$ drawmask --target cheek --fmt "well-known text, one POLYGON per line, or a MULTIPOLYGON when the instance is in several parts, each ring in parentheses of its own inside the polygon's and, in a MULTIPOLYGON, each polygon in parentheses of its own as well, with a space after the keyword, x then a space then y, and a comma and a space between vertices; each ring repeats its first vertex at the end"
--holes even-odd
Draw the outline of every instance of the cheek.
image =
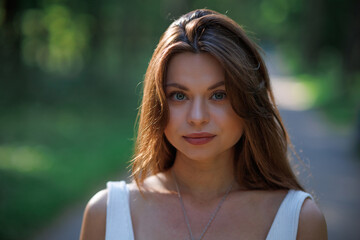
POLYGON ((223 131, 230 133, 234 138, 239 138, 242 136, 243 132, 243 123, 242 119, 238 116, 232 108, 231 105, 227 105, 223 108, 220 108, 216 110, 216 117, 218 125, 223 129, 223 131))
POLYGON ((186 118, 186 110, 187 112, 186 106, 170 106, 169 109, 169 120, 168 125, 175 125, 180 123, 184 121, 184 118, 186 118))
POLYGON ((165 135, 168 139, 172 137, 172 133, 173 135, 177 129, 178 130, 180 125, 183 121, 183 111, 179 111, 181 110, 179 108, 169 107, 169 117, 167 125, 165 128, 165 132, 164 130, 165 135))

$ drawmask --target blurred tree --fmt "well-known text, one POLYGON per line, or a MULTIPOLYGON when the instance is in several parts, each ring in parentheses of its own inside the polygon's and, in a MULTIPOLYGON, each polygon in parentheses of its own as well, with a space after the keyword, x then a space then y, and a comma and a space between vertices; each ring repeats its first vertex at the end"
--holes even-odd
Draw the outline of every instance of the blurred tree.
POLYGON ((21 43, 20 35, 18 34, 17 17, 18 10, 21 9, 20 2, 15 0, 4 0, 0 2, 0 50, 0 74, 1 78, 0 99, 0 104, 3 105, 11 103, 14 104, 18 103, 26 94, 26 90, 22 84, 24 80, 20 71, 19 71, 23 66, 20 55, 21 43), (20 98, 16 97, 14 93, 19 94, 20 98))
POLYGON ((335 69, 339 72, 337 76, 339 96, 346 97, 354 86, 356 84, 355 75, 359 74, 360 68, 360 48, 358 41, 360 34, 360 25, 357 24, 360 20, 357 10, 360 9, 360 2, 355 0, 342 1, 334 0, 319 0, 315 1, 308 1, 304 10, 303 15, 304 20, 301 32, 302 51, 304 59, 303 63, 307 69, 311 69, 326 72, 335 69), (318 69, 313 69, 315 65, 318 69))

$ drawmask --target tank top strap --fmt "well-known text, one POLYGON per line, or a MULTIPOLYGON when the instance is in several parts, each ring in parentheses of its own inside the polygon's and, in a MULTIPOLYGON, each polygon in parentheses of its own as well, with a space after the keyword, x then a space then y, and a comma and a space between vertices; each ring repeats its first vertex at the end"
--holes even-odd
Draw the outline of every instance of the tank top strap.
POLYGON ((129 190, 125 182, 126 181, 113 182, 109 181, 111 182, 107 182, 108 195, 107 204, 106 227, 106 240, 116 240, 120 239, 129 240, 134 240, 133 228, 132 226, 130 210, 129 201, 129 190))
POLYGON ((289 190, 286 196, 280 206, 271 227, 266 240, 296 240, 297 233, 298 227, 299 219, 301 208, 305 200, 305 199, 309 198, 313 199, 311 195, 305 192, 301 191, 293 190, 289 190))

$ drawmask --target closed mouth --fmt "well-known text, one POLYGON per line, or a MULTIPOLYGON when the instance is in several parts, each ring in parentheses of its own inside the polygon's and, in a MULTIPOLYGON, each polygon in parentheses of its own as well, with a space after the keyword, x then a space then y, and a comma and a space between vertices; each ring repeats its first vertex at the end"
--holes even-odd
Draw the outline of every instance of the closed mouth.
POLYGON ((205 144, 211 141, 216 135, 208 133, 194 133, 187 135, 183 136, 185 140, 189 143, 193 145, 200 145, 205 144))
POLYGON ((216 135, 209 133, 205 132, 201 132, 199 133, 193 133, 183 136, 186 138, 210 138, 216 136, 216 135))

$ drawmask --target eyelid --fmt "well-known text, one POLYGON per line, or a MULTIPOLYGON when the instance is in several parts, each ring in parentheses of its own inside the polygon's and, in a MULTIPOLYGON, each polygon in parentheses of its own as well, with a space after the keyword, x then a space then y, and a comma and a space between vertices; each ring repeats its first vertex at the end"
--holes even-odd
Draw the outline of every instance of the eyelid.
POLYGON ((183 92, 185 91, 179 90, 172 90, 174 91, 170 91, 165 95, 172 96, 177 93, 180 93, 185 95, 187 94, 183 92))
POLYGON ((167 98, 171 98, 171 100, 177 101, 179 102, 184 100, 179 100, 173 99, 174 95, 179 93, 184 95, 186 100, 187 98, 188 100, 187 94, 180 90, 173 90, 175 91, 170 91, 167 95, 166 93, 167 97, 167 98))
POLYGON ((190 90, 188 90, 174 86, 166 86, 165 91, 170 91, 168 92, 176 91, 183 92, 187 92, 190 90))
POLYGON ((214 93, 220 92, 225 93, 226 93, 226 90, 222 89, 218 89, 211 92, 214 93))
POLYGON ((217 93, 222 93, 227 94, 226 90, 218 89, 220 90, 216 90, 212 92, 212 96, 213 95, 217 93))
POLYGON ((224 90, 216 90, 214 91, 213 91, 211 95, 211 99, 217 101, 221 101, 225 99, 226 99, 227 95, 227 92, 224 90), (224 94, 224 98, 222 99, 217 99, 219 100, 215 99, 212 99, 215 94, 216 94, 219 93, 224 94))

